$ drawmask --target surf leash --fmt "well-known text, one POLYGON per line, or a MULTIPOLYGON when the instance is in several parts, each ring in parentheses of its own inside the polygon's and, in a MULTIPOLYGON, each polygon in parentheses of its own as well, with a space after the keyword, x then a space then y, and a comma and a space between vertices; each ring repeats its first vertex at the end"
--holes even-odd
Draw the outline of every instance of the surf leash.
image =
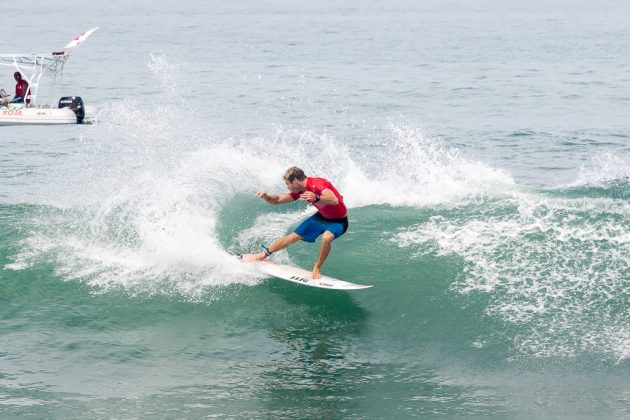
POLYGON ((264 254, 268 257, 272 255, 272 252, 270 252, 268 246, 267 248, 264 244, 260 244, 263 249, 264 254))

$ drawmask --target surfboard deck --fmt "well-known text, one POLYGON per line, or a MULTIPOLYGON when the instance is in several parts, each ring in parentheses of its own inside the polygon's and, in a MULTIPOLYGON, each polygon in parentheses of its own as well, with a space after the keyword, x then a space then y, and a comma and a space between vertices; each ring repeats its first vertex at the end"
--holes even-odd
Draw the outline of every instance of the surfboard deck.
POLYGON ((364 285, 352 283, 331 277, 322 275, 321 279, 315 279, 311 278, 311 272, 297 267, 279 264, 267 260, 261 261, 248 261, 247 257, 254 254, 242 254, 241 258, 243 262, 255 265, 259 271, 270 276, 278 278, 298 284, 319 288, 337 290, 354 290, 370 288, 373 285, 364 285))

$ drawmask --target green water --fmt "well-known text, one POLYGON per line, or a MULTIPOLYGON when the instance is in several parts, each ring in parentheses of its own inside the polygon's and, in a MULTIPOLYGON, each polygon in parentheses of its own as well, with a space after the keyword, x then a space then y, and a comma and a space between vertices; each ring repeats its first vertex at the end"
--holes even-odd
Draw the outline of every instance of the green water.
MULTIPOLYGON (((252 284, 235 283, 227 286, 200 285, 193 295, 172 286, 178 279, 148 277, 142 287, 125 285, 98 287, 99 271, 71 280, 63 277, 64 255, 53 248, 28 257, 23 266, 12 265, 27 242, 29 221, 60 213, 54 209, 26 206, 2 206, 1 291, 2 339, 0 393, 4 415, 62 418, 103 417, 200 417, 381 418, 436 415, 509 417, 548 416, 596 416, 604 410, 612 416, 627 414, 627 359, 618 360, 623 348, 598 348, 606 339, 614 347, 614 337, 601 338, 589 346, 567 332, 582 328, 569 319, 562 325, 553 300, 540 316, 501 316, 500 305, 515 305, 538 297, 527 296, 527 287, 511 291, 510 286, 464 292, 465 280, 475 275, 465 256, 437 251, 434 244, 397 245, 395 234, 437 220, 515 219, 515 207, 501 199, 454 208, 417 209, 370 206, 351 211, 351 230, 337 243, 326 265, 328 274, 375 285, 372 289, 350 293, 319 290, 267 278, 252 284), (573 345, 571 354, 561 351, 573 345), (535 352, 546 347, 547 355, 535 352), (528 340, 540 340, 532 347, 528 340)), ((572 294, 568 301, 587 328, 606 330, 608 321, 627 321, 627 283, 587 287, 588 295, 572 294), (603 302, 596 295, 618 293, 603 302)), ((226 211, 220 218, 219 236, 225 240, 240 222, 245 229, 259 209, 254 206, 235 224, 226 211)), ((291 262, 308 267, 314 256, 314 247, 304 243, 289 249, 291 262)), ((544 232, 529 237, 530 245, 546 241, 544 232)), ((241 197, 226 205, 227 210, 249 200, 241 197)))

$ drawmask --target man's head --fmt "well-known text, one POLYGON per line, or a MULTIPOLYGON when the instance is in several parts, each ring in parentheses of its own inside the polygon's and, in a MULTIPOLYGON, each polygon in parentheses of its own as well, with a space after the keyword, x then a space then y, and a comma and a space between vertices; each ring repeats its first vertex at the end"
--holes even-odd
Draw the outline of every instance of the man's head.
POLYGON ((286 171, 284 176, 284 180, 287 186, 290 191, 295 193, 304 191, 306 184, 306 176, 303 170, 295 166, 290 168, 286 171))
POLYGON ((20 81, 22 78, 22 76, 20 72, 19 71, 15 71, 17 72, 14 72, 14 77, 16 81, 20 81))

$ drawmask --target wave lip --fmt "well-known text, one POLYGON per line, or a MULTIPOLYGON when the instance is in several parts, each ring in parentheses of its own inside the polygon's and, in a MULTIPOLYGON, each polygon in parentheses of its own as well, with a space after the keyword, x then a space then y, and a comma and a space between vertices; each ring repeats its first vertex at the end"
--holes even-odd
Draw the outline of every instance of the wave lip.
POLYGON ((578 169, 578 173, 575 181, 567 186, 569 187, 586 186, 588 185, 595 186, 601 186, 614 181, 625 183, 630 187, 630 154, 616 153, 609 151, 598 153, 592 156, 589 161, 580 165, 578 169))
POLYGON ((390 136, 381 145, 379 165, 375 170, 366 173, 356 169, 348 173, 344 181, 350 192, 348 202, 355 206, 379 204, 388 204, 394 206, 403 206, 422 207, 440 205, 455 205, 489 196, 501 195, 512 190, 515 186, 514 180, 503 170, 493 168, 482 162, 472 160, 464 157, 459 149, 446 146, 440 140, 427 136, 420 128, 406 124, 398 124, 389 126, 390 136))

